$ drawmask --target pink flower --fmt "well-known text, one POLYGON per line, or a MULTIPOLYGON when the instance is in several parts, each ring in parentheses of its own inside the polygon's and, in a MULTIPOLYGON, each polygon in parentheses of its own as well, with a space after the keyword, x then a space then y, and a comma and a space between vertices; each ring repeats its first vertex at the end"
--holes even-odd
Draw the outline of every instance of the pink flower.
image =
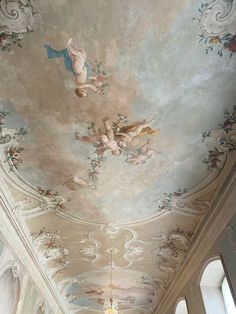
POLYGON ((104 80, 104 76, 102 74, 98 74, 97 79, 98 82, 102 82, 104 80))
POLYGON ((0 39, 0 45, 4 45, 3 46, 7 44, 7 40, 3 39, 0 39))

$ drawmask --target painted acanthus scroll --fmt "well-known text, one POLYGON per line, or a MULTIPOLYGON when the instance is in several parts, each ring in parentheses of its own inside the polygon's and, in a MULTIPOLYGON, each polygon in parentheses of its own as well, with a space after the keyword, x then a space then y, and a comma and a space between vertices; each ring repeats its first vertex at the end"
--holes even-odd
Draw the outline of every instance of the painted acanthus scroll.
POLYGON ((144 258, 140 257, 144 251, 143 246, 133 246, 132 243, 137 239, 137 235, 134 230, 126 228, 122 229, 110 225, 108 226, 101 226, 100 228, 92 230, 88 235, 88 237, 83 239, 80 241, 81 247, 80 252, 85 256, 82 260, 86 262, 90 262, 95 267, 100 269, 108 267, 109 265, 108 263, 111 252, 113 253, 114 259, 113 261, 114 267, 123 268, 127 268, 131 266, 135 262, 139 261, 144 258), (119 243, 115 242, 116 237, 119 237, 119 243), (106 243, 105 246, 100 243, 106 243))
POLYGON ((5 120, 5 119, 9 114, 9 112, 5 111, 0 111, 0 144, 5 144, 9 142, 10 142, 11 138, 11 135, 9 134, 3 134, 2 125, 4 124, 5 120))
POLYGON ((207 211, 209 207, 209 203, 206 201, 204 201, 196 199, 194 195, 192 196, 187 194, 187 189, 180 189, 176 192, 170 193, 163 193, 163 195, 155 200, 155 202, 157 205, 157 213, 162 213, 170 211, 177 211, 180 213, 190 215, 202 215, 207 211), (193 205, 190 207, 187 203, 191 201, 193 205))
POLYGON ((11 129, 4 127, 5 121, 10 112, 3 110, 0 113, 0 149, 1 165, 5 170, 6 180, 11 182, 17 190, 24 185, 24 189, 20 190, 22 194, 22 199, 17 201, 14 205, 14 209, 13 210, 17 216, 23 216, 30 218, 43 214, 49 211, 53 211, 55 213, 61 213, 66 211, 65 203, 70 199, 65 198, 56 191, 54 191, 40 187, 35 188, 23 179, 17 170, 18 170, 23 162, 22 152, 24 151, 24 141, 28 131, 25 127, 13 128, 11 129))
POLYGON ((230 33, 234 33, 236 29, 236 4, 234 0, 215 0, 217 1, 212 1, 205 6, 205 10, 203 11, 201 19, 201 28, 204 34, 210 36, 219 36, 223 34, 230 33))
POLYGON ((207 143, 208 149, 208 157, 202 161, 207 164, 209 170, 216 169, 220 170, 223 166, 226 158, 226 154, 236 150, 236 106, 234 106, 232 112, 225 110, 224 115, 225 119, 222 125, 220 125, 220 128, 208 131, 203 132, 203 141, 207 143))
POLYGON ((3 153, 2 156, 5 160, 1 160, 5 163, 7 163, 10 168, 10 171, 14 171, 12 170, 17 169, 22 162, 21 153, 24 149, 24 148, 19 146, 19 142, 23 140, 25 135, 27 134, 27 130, 23 127, 18 128, 14 129, 11 129, 3 127, 5 123, 6 118, 9 114, 9 112, 4 110, 0 111, 0 140, 1 148, 3 153), (10 145, 5 145, 8 144, 10 145))
POLYGON ((52 278, 59 272, 67 265, 66 258, 69 255, 69 251, 62 246, 62 245, 57 243, 58 240, 65 239, 65 237, 61 236, 58 230, 54 231, 44 228, 37 232, 32 232, 30 235, 32 239, 32 243, 34 248, 36 252, 39 257, 39 261, 41 265, 45 268, 46 273, 52 278))
MULTIPOLYGON (((219 125, 219 128, 211 130, 205 131, 202 134, 202 142, 207 143, 208 152, 208 156, 202 161, 207 165, 207 169, 211 171, 211 177, 217 176, 223 168, 228 154, 236 150, 236 106, 234 106, 232 111, 224 110, 224 119, 223 123, 219 125)), ((179 213, 191 215, 203 215, 210 207, 210 202, 205 200, 198 199, 197 190, 193 193, 192 191, 187 192, 187 189, 179 189, 178 191, 170 193, 164 193, 154 200, 157 205, 156 213, 164 213, 170 211, 178 211, 179 213)), ((207 179, 205 187, 208 183, 207 179)))
POLYGON ((20 154, 24 149, 18 145, 18 141, 23 139, 26 134, 27 134, 27 130, 23 127, 22 127, 15 129, 10 129, 3 127, 5 123, 6 118, 9 114, 9 112, 4 110, 0 111, 0 144, 5 145, 3 144, 7 144, 11 142, 12 145, 7 148, 7 155, 6 160, 11 160, 12 166, 13 167, 17 169, 18 165, 22 162, 20 155, 20 154))
POLYGON ((201 29, 200 40, 206 44, 206 48, 205 50, 206 54, 214 49, 215 45, 218 50, 218 54, 221 58, 223 55, 223 51, 226 50, 230 53, 230 58, 236 51, 236 5, 235 0, 215 0, 213 1, 209 1, 202 3, 199 9, 200 17, 196 19, 199 23, 201 29))
POLYGON ((174 275, 183 262, 190 245, 193 236, 193 232, 184 230, 177 228, 178 229, 172 230, 168 233, 162 233, 158 234, 153 238, 156 242, 157 248, 153 252, 153 265, 155 270, 156 276, 156 284, 164 291, 167 286, 174 275))
POLYGON ((33 31, 35 21, 40 19, 39 14, 35 13, 32 5, 31 0, 17 0, 13 1, 9 0, 0 0, 0 38, 1 50, 5 50, 10 51, 13 45, 17 45, 21 48, 21 41, 25 33, 33 31))
POLYGON ((66 199, 57 192, 53 192, 51 189, 47 190, 40 187, 38 187, 38 192, 42 197, 44 201, 43 201, 41 205, 41 209, 45 211, 52 211, 56 213, 64 212, 66 211, 65 204, 68 199, 66 199))

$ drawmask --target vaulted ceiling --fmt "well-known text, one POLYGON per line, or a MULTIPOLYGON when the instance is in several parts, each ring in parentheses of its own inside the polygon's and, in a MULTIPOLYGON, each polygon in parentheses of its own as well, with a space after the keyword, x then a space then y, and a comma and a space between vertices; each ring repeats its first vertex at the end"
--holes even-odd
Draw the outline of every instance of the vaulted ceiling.
POLYGON ((82 0, 0 0, 1 82, 0 88, 1 156, 1 175, 4 181, 4 191, 14 205, 14 214, 28 244, 32 249, 36 260, 58 295, 66 313, 103 313, 104 303, 112 296, 117 301, 119 313, 154 313, 162 297, 183 263, 235 162, 236 137, 235 133, 236 119, 235 97, 236 39, 235 0, 196 1, 82 0), (111 268, 113 276, 111 284, 111 268))

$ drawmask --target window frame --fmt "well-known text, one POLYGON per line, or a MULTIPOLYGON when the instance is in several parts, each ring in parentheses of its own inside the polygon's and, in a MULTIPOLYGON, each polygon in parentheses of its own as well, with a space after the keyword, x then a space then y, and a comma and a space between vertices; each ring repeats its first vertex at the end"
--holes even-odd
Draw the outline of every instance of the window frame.
MULTIPOLYGON (((229 286, 230 292, 232 296, 235 305, 236 307, 236 295, 234 294, 234 290, 228 273, 222 254, 217 254, 207 259, 207 260, 204 264, 201 269, 200 274, 198 278, 198 285, 200 290, 201 296, 201 297, 205 311, 210 310, 206 308, 206 306, 203 289, 201 288, 207 287, 203 284, 201 284, 204 274, 205 270, 207 269, 208 265, 215 261, 220 261, 221 263, 224 274, 222 278, 221 282, 219 286, 214 288, 220 293, 220 296, 222 300, 218 302, 223 302, 224 307, 225 309, 225 303, 222 290, 222 283, 225 277, 227 281, 229 286)), ((225 310, 225 314, 226 314, 226 308, 225 310)))

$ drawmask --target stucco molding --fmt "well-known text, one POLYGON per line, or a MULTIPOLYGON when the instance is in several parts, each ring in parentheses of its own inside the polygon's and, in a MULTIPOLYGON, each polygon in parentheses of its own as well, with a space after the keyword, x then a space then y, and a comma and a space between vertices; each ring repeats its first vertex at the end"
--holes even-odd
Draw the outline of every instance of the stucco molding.
MULTIPOLYGON (((10 205, 2 194, 2 190, 0 188, 0 229, 3 234, 7 235, 7 239, 9 244, 15 252, 23 264, 32 278, 37 284, 41 292, 45 297, 48 301, 52 308, 55 313, 56 314, 64 313, 65 311, 60 301, 60 298, 55 288, 43 271, 38 262, 37 257, 30 244, 19 222, 14 216, 12 209, 9 205, 10 205)), ((0 185, 4 184, 0 178, 0 185)))
POLYGON ((235 31, 236 4, 236 2, 231 0, 216 0, 214 1, 210 1, 206 5, 206 7, 202 14, 200 22, 201 28, 204 34, 212 36, 218 36, 222 34, 229 33, 234 33, 235 31))

